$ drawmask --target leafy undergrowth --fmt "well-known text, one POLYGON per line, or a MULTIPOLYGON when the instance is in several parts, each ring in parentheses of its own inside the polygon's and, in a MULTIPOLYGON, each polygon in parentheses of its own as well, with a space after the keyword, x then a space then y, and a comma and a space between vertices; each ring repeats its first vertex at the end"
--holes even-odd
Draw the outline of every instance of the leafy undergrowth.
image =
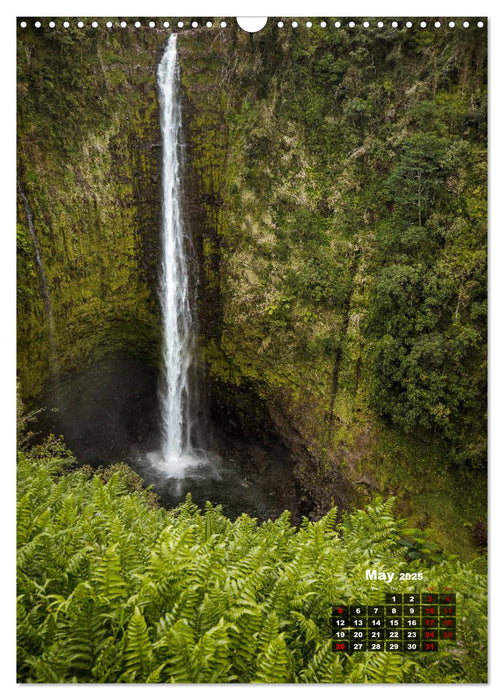
POLYGON ((368 682, 484 682, 486 678, 486 579, 458 561, 443 555, 392 514, 393 501, 377 500, 365 510, 350 513, 338 524, 335 509, 315 524, 306 520, 299 530, 291 526, 288 513, 261 525, 245 514, 232 523, 209 503, 203 513, 189 499, 172 512, 153 507, 152 494, 131 489, 132 478, 124 464, 96 476, 83 469, 69 471, 64 467, 65 457, 20 454, 18 472, 18 679, 22 682, 309 682, 363 683, 368 682), (421 591, 428 585, 439 591, 448 586, 458 593, 458 643, 447 652, 430 654, 357 653, 350 657, 331 651, 330 617, 332 604, 372 603, 383 599, 386 590, 421 591), (364 581, 367 567, 397 573, 392 587, 378 581, 364 581), (423 582, 397 581, 399 571, 423 571, 423 582))

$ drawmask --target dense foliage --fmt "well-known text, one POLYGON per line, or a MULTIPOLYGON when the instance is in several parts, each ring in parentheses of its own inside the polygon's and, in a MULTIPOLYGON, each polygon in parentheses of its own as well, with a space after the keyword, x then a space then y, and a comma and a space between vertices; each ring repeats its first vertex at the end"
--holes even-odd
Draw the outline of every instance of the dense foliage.
POLYGON ((383 424, 430 442, 436 440, 451 466, 483 469, 486 459, 486 36, 474 27, 470 35, 446 28, 362 30, 357 22, 355 29, 266 29, 251 41, 235 39, 245 57, 229 75, 226 120, 230 123, 229 196, 231 225, 223 231, 233 276, 223 282, 227 311, 223 348, 239 361, 242 373, 288 385, 288 401, 317 403, 318 414, 306 432, 332 448, 334 435, 326 429, 324 416, 332 420, 334 412, 355 436, 359 429, 355 409, 371 413, 383 424), (236 317, 248 320, 236 329, 236 317), (301 393, 295 382, 302 375, 301 393))
MULTIPOLYGON (((184 108, 187 214, 199 260, 200 351, 209 376, 209 403, 229 411, 244 432, 263 435, 262 415, 297 453, 296 476, 319 512, 326 512, 335 495, 334 483, 348 482, 351 499, 366 501, 368 488, 398 495, 400 512, 435 529, 435 538, 470 558, 475 549, 471 531, 484 528, 486 440, 486 28, 435 26, 433 17, 425 28, 355 25, 279 28, 274 21, 254 36, 216 22, 212 29, 183 27, 178 38, 184 108)), ((93 29, 91 25, 18 30, 18 366, 23 394, 30 409, 40 406, 43 389, 50 389, 51 353, 69 395, 79 395, 69 379, 101 358, 113 368, 117 352, 125 352, 156 369, 159 358, 159 314, 156 291, 159 219, 159 127, 155 69, 171 29, 135 29, 131 19, 127 28, 93 29), (51 336, 23 194, 29 202, 54 318, 51 336)))
MULTIPOLYGON (((306 520, 298 531, 290 525, 288 512, 274 522, 258 523, 245 514, 232 523, 209 503, 202 514, 189 500, 173 511, 153 507, 151 494, 130 489, 138 481, 125 465, 113 466, 100 476, 86 469, 70 470, 71 455, 54 440, 32 454, 20 454, 18 478, 18 679, 24 682, 378 682, 484 682, 486 675, 486 636, 485 577, 437 552, 419 531, 410 530, 392 515, 393 502, 377 500, 365 510, 348 514, 340 524, 334 509, 317 523, 306 520), (394 572, 423 570, 427 584, 439 590, 448 585, 458 592, 458 643, 449 653, 423 654, 362 653, 341 657, 330 650, 330 610, 333 603, 372 602, 386 593, 382 582, 365 582, 364 571, 371 566, 394 572)), ((394 590, 421 590, 418 583, 396 582, 394 590)))

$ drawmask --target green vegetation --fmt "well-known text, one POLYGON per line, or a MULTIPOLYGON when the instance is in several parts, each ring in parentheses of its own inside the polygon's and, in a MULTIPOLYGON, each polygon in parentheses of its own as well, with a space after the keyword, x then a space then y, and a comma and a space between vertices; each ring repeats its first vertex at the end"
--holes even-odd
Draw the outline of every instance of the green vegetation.
POLYGON ((316 447, 337 448, 334 431, 319 429, 331 420, 337 393, 350 410, 350 429, 356 437, 366 422, 376 430, 382 420, 404 433, 422 432, 429 441, 437 439, 444 458, 454 467, 485 469, 486 315, 486 112, 485 37, 475 29, 471 36, 446 31, 405 29, 396 32, 359 30, 284 29, 280 35, 272 26, 252 39, 237 36, 231 51, 239 51, 242 60, 227 77, 225 119, 230 126, 227 189, 223 192, 228 220, 221 228, 227 272, 221 282, 224 304, 222 351, 237 362, 242 375, 282 384, 282 407, 297 415, 310 400, 315 404, 299 426, 316 447), (359 422, 353 414, 357 408, 366 415, 359 422))
POLYGON ((306 520, 298 531, 290 525, 288 513, 260 525, 245 514, 232 523, 209 503, 202 514, 189 500, 171 512, 156 507, 150 492, 138 491, 138 478, 122 464, 95 475, 88 469, 71 469, 72 455, 54 439, 30 452, 18 455, 18 680, 37 683, 72 682, 372 682, 484 682, 486 678, 486 577, 442 554, 419 530, 412 530, 392 515, 393 502, 378 499, 365 510, 351 512, 338 524, 335 509, 315 524, 306 520), (330 612, 334 603, 374 602, 386 592, 383 582, 365 582, 365 568, 378 568, 389 571, 424 571, 423 583, 397 582, 394 590, 413 591, 428 585, 439 591, 446 585, 458 592, 458 641, 455 648, 440 654, 359 653, 339 656, 330 649, 330 612))
MULTIPOLYGON (((214 98, 218 90, 226 97, 221 107, 219 140, 227 134, 226 179, 214 181, 203 175, 215 169, 216 151, 198 163, 214 222, 212 252, 219 255, 218 280, 220 328, 202 339, 207 364, 216 386, 226 385, 225 399, 241 404, 241 394, 232 387, 246 385, 266 404, 284 432, 301 435, 314 460, 299 467, 300 478, 312 488, 311 473, 317 464, 319 482, 340 469, 352 490, 363 479, 378 483, 380 493, 401 492, 401 510, 414 524, 428 520, 442 544, 453 541, 462 556, 471 559, 476 546, 463 522, 485 519, 486 500, 486 35, 477 29, 454 31, 444 28, 384 30, 277 28, 271 25, 253 37, 231 31, 213 44, 214 98), (428 494, 434 471, 443 485, 444 505, 438 502, 435 485, 428 494)), ((206 133, 201 127, 208 99, 198 56, 206 41, 197 34, 180 39, 182 68, 191 108, 188 117, 188 140, 197 150, 206 133)), ((313 489, 315 499, 328 507, 332 493, 313 489)), ((215 299, 215 277, 203 283, 215 299)), ((205 85, 213 79, 204 72, 205 85)))
MULTIPOLYGON (((469 562, 483 547, 486 500, 486 29, 404 28, 398 28, 275 28, 272 24, 253 37, 232 27, 181 31, 178 39, 187 145, 186 196, 195 249, 199 258, 200 353, 208 371, 210 400, 229 405, 245 423, 265 414, 285 444, 297 449, 296 477, 323 513, 335 498, 331 476, 342 473, 352 503, 364 506, 377 494, 397 496, 397 512, 412 526, 430 527, 432 539, 469 562)), ((30 204, 54 314, 56 357, 63 379, 105 354, 124 350, 154 366, 158 362, 159 318, 156 295, 159 201, 159 135, 155 69, 168 35, 161 30, 75 28, 26 30, 18 36, 19 183, 30 204)), ((38 408, 49 374, 48 326, 22 197, 18 200, 18 367, 23 397, 30 411, 38 408)), ((154 620, 140 607, 152 645, 157 643, 154 620)), ((295 659, 288 624, 278 632, 295 659)), ((104 638, 128 639, 116 628, 104 638)), ((70 474, 60 484, 85 478, 70 474)), ((306 667, 294 662, 292 677, 306 667)), ((63 645, 61 630, 51 643, 63 645)), ((291 618, 277 612, 279 624, 291 618)))
MULTIPOLYGON (((59 26, 51 31, 21 31, 17 64, 18 108, 18 185, 29 201, 51 299, 55 327, 54 350, 62 374, 79 369, 105 354, 125 348, 155 365, 159 330, 155 285, 157 260, 159 207, 157 193, 159 124, 156 90, 156 51, 162 49, 161 37, 124 32, 97 32, 89 26, 80 30, 72 20, 70 29, 59 26)), ((18 323, 19 343, 18 364, 24 397, 34 406, 43 390, 50 370, 50 353, 44 305, 40 295, 32 243, 28 233, 25 207, 20 196, 18 202, 18 323)))

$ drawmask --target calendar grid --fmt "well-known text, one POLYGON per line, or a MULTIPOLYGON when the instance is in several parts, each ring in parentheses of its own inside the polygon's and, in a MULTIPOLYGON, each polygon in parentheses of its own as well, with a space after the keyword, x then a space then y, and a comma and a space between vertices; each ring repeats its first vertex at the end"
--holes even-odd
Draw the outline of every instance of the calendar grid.
POLYGON ((446 645, 453 644, 456 640, 456 593, 386 593, 384 605, 337 605, 332 608, 332 649, 337 652, 355 653, 360 651, 417 652, 433 652, 442 651, 446 645))

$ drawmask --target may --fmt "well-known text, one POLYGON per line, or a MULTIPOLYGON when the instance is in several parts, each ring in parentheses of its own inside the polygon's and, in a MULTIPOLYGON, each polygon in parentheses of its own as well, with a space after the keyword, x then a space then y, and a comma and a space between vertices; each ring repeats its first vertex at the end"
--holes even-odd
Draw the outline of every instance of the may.
POLYGON ((385 573, 383 572, 377 573, 377 570, 373 569, 373 570, 366 569, 366 580, 382 580, 391 583, 395 575, 394 571, 385 573))

